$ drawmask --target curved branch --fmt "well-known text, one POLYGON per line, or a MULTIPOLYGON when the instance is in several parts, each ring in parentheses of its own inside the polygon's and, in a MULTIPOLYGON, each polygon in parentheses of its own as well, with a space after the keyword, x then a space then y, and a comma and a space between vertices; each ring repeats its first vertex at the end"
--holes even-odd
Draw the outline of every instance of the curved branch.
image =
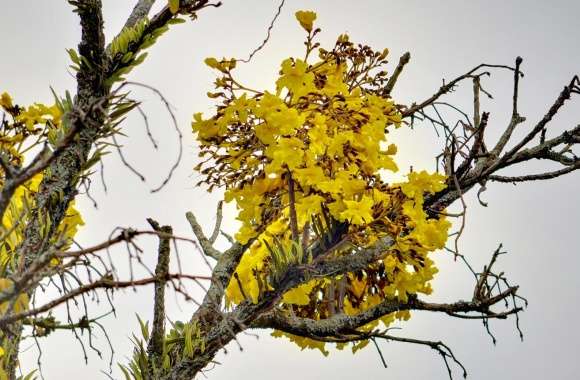
POLYGON ((452 91, 455 86, 462 81, 469 78, 473 77, 477 71, 483 68, 496 68, 507 69, 512 71, 516 70, 514 68, 509 66, 503 65, 481 64, 472 69, 466 73, 441 86, 437 92, 427 99, 418 104, 413 104, 410 108, 406 109, 401 112, 403 117, 408 117, 413 116, 416 112, 421 110, 437 101, 440 97, 452 91))
MULTIPOLYGON (((137 280, 125 281, 114 281, 111 276, 105 276, 100 279, 92 283, 84 285, 72 290, 64 295, 36 308, 15 314, 10 314, 0 317, 0 328, 4 328, 9 324, 36 315, 46 312, 60 305, 81 295, 97 289, 118 289, 142 286, 155 283, 161 279, 155 276, 137 280)), ((173 274, 169 273, 162 279, 166 281, 174 279, 208 280, 212 280, 210 277, 204 276, 181 274, 173 274)))

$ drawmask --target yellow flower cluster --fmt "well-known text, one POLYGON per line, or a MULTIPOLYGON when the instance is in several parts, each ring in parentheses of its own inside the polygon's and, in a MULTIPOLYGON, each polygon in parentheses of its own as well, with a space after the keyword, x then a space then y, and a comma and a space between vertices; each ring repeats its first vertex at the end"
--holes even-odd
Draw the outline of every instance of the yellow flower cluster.
POLYGON ((16 119, 16 121, 24 124, 29 131, 32 131, 36 128, 40 128, 48 124, 53 127, 58 127, 61 123, 61 119, 62 115, 60 110, 55 104, 49 107, 43 104, 36 103, 36 104, 30 106, 20 112, 16 119))
MULTIPOLYGON (((57 105, 48 106, 38 103, 25 108, 14 105, 12 99, 6 92, 0 96, 0 105, 5 113, 11 117, 12 122, 6 121, 0 130, 0 147, 5 152, 9 152, 11 163, 16 166, 20 166, 24 161, 25 154, 31 147, 27 140, 31 137, 36 141, 38 140, 37 134, 43 133, 48 134, 62 127, 62 112, 57 105)), ((38 190, 43 174, 39 173, 24 184, 16 189, 2 218, 2 224, 0 228, 3 238, 0 242, 0 279, 12 271, 17 264, 16 249, 23 240, 25 227, 30 213, 34 206, 34 195, 38 190)), ((79 213, 75 208, 73 203, 68 208, 64 221, 59 225, 57 235, 59 239, 72 241, 79 227, 84 223, 79 213)), ((4 173, 0 172, 0 184, 4 183, 4 173)))
MULTIPOLYGON (((16 105, 8 93, 1 93, 0 98, 0 109, 4 114, 3 122, 0 126, 0 148, 6 159, 17 168, 22 167, 25 161, 25 155, 44 140, 61 131, 63 126, 62 119, 62 109, 57 105, 48 106, 38 103, 25 108, 16 105)), ((25 229, 31 213, 35 206, 34 202, 35 194, 38 190, 43 176, 50 173, 45 172, 37 174, 22 185, 16 188, 2 217, 0 228, 0 234, 3 238, 0 242, 0 293, 11 293, 13 289, 13 280, 8 278, 22 262, 17 251, 24 238, 25 229)), ((64 250, 69 247, 78 229, 84 222, 72 203, 67 210, 64 220, 58 227, 53 240, 58 240, 64 250)), ((9 300, 0 303, 0 315, 4 315, 12 304, 13 312, 18 313, 28 309, 29 297, 27 293, 17 294, 15 301, 9 300)), ((14 348, 9 340, 2 339, 4 334, 0 334, 0 378, 5 377, 4 362, 8 356, 6 353, 13 353, 14 348)), ((40 232, 48 230, 50 221, 48 217, 41 212, 39 217, 43 223, 40 232)), ((6 179, 4 171, 0 170, 0 186, 3 186, 6 179)), ((49 265, 55 266, 60 264, 59 260, 53 258, 49 265)))
MULTIPOLYGON (((28 309, 29 299, 28 294, 24 293, 18 296, 14 303, 13 308, 13 313, 19 313, 28 309)), ((12 280, 5 278, 0 278, 0 293, 9 293, 13 292, 14 284, 12 280)), ((4 302, 0 303, 0 316, 6 313, 11 303, 9 300, 4 302)))
MULTIPOLYGON (((288 58, 282 62, 275 92, 253 90, 239 83, 232 74, 235 64, 234 60, 208 58, 205 63, 222 73, 215 83, 217 91, 208 95, 221 101, 216 114, 208 120, 195 113, 192 127, 200 144, 202 161, 196 168, 203 175, 202 184, 225 187, 225 201, 236 201, 241 227, 235 238, 242 243, 253 242, 243 256, 226 293, 228 305, 237 304, 248 298, 256 303, 263 294, 276 286, 275 276, 282 263, 305 263, 312 259, 312 248, 324 233, 335 233, 330 224, 346 226, 339 244, 327 249, 324 255, 337 256, 354 254, 362 248, 370 247, 383 237, 391 237, 395 243, 376 261, 363 270, 330 278, 312 280, 284 293, 283 306, 296 315, 321 320, 339 312, 354 315, 387 299, 407 300, 409 294, 432 292, 429 282, 437 271, 427 254, 444 246, 450 224, 442 217, 428 217, 423 208, 423 194, 443 190, 445 178, 438 174, 411 171, 406 182, 395 184, 385 183, 379 172, 398 170, 395 161, 396 146, 387 142, 388 129, 402 125, 401 113, 391 98, 382 95, 387 73, 380 68, 386 63, 387 50, 379 53, 366 46, 352 44, 346 35, 341 35, 331 52, 319 48, 319 59, 313 63, 298 58, 288 58), (315 220, 330 219, 327 223, 314 228, 315 220)), ((316 46, 311 39, 320 29, 313 30, 314 12, 300 12, 295 15, 308 34, 306 57, 316 46)), ((381 319, 387 325, 395 319, 409 319, 408 312, 399 312, 381 319)), ((294 337, 300 345, 324 349, 322 345, 294 337)))
MULTIPOLYGON (((5 233, 4 238, 0 243, 0 275, 10 272, 17 264, 18 258, 16 255, 16 249, 24 239, 24 232, 28 218, 30 212, 34 206, 34 195, 38 190, 42 178, 42 174, 38 174, 26 183, 17 188, 3 216, 1 230, 5 233)), ((56 235, 59 240, 66 241, 63 248, 67 248, 70 245, 80 226, 84 225, 84 221, 72 202, 67 211, 63 221, 58 227, 56 235)), ((59 264, 56 260, 52 264, 59 264)))
MULTIPOLYGON (((0 147, 5 154, 8 153, 10 162, 19 167, 23 161, 23 153, 30 149, 32 143, 26 139, 30 136, 44 134, 57 129, 62 125, 62 112, 57 105, 47 106, 43 104, 37 103, 25 108, 15 105, 11 97, 8 93, 5 92, 0 95, 0 111, 10 118, 4 118, 4 122, 0 127, 0 147)), ((37 143, 39 139, 29 139, 37 143)))

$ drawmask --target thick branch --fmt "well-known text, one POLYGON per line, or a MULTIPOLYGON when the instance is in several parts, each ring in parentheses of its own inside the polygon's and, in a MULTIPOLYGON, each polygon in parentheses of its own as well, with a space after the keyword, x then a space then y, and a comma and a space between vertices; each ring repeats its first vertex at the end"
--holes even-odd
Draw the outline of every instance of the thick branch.
POLYGON ((255 328, 271 328, 297 335, 311 337, 323 337, 336 336, 360 328, 368 323, 394 312, 405 310, 422 310, 450 314, 476 312, 494 318, 494 313, 490 312, 489 308, 517 292, 518 287, 512 287, 499 294, 482 301, 461 301, 454 303, 430 303, 419 300, 414 296, 410 296, 407 302, 396 300, 386 300, 375 306, 354 316, 342 314, 337 314, 329 318, 320 320, 290 316, 281 310, 275 309, 259 317, 250 327, 255 328))
POLYGON ((536 174, 527 175, 519 176, 506 176, 492 175, 487 178, 491 181, 508 183, 525 182, 540 180, 544 180, 553 179, 579 169, 580 169, 580 160, 577 160, 574 164, 559 170, 536 174))
POLYGON ((170 251, 170 243, 173 230, 171 226, 161 226, 154 220, 148 219, 149 224, 159 233, 159 241, 157 265, 155 271, 156 278, 154 296, 154 315, 150 339, 148 343, 147 351, 149 359, 150 371, 150 375, 153 376, 156 369, 161 368, 161 363, 163 352, 163 344, 165 336, 165 287, 169 271, 170 251))
MULTIPOLYGON (((65 147, 60 155, 51 162, 50 169, 51 176, 44 176, 34 200, 35 206, 25 230, 23 242, 17 250, 23 259, 23 265, 19 270, 25 270, 46 248, 61 222, 70 203, 77 193, 76 188, 82 169, 104 119, 104 111, 100 109, 92 110, 91 106, 107 96, 103 84, 104 79, 102 69, 103 65, 105 40, 103 32, 102 4, 100 0, 80 0, 70 3, 75 5, 80 18, 82 38, 78 48, 80 54, 90 65, 82 63, 77 75, 77 92, 74 108, 86 113, 86 118, 72 117, 71 125, 79 130, 77 138, 65 147), (49 225, 46 229, 42 225, 46 213, 48 217, 49 225)), ((15 379, 16 355, 12 355, 6 368, 11 380, 15 379)), ((8 329, 17 332, 16 336, 7 336, 17 348, 20 339, 21 325, 8 329)))

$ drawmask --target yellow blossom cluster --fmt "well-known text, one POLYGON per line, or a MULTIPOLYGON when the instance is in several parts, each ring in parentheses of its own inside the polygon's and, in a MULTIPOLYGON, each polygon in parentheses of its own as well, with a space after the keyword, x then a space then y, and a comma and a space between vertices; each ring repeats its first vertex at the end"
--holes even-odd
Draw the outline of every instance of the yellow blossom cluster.
MULTIPOLYGON (((318 254, 330 257, 353 255, 387 237, 393 240, 393 245, 365 269, 340 274, 332 278, 314 279, 286 292, 283 297, 283 306, 295 315, 316 319, 326 318, 336 313, 357 314, 386 300, 406 300, 410 294, 431 292, 430 281, 437 270, 427 254, 445 246, 449 224, 444 217, 429 217, 423 209, 424 194, 444 190, 445 177, 425 172, 411 172, 404 183, 386 183, 379 173, 398 171, 394 158, 398 147, 387 142, 388 130, 402 126, 401 114, 395 102, 382 92, 388 76, 382 68, 387 62, 388 51, 376 52, 367 46, 353 44, 346 35, 341 35, 332 50, 318 49, 318 60, 309 64, 308 57, 319 45, 312 40, 321 29, 313 29, 315 12, 299 11, 295 16, 308 34, 305 59, 289 58, 283 61, 275 91, 257 91, 239 83, 234 77, 235 60, 208 58, 205 63, 221 73, 216 82, 216 91, 208 95, 220 101, 215 114, 207 120, 199 113, 194 115, 192 127, 200 145, 202 161, 196 168, 203 176, 201 182, 211 187, 225 187, 225 201, 236 201, 241 227, 235 239, 249 245, 226 292, 228 305, 237 304, 246 299, 256 302, 267 292, 276 288, 279 272, 289 265, 310 263, 318 254), (317 250, 325 239, 333 245, 317 250)), ((408 312, 398 312, 381 319, 387 325, 395 319, 409 319, 408 312)), ((323 349, 323 345, 293 336, 298 345, 323 349)), ((378 321, 364 327, 372 328, 378 321)))
MULTIPOLYGON (((0 149, 6 162, 17 170, 23 167, 26 163, 27 152, 34 151, 34 147, 44 140, 59 132, 63 128, 62 117, 63 111, 57 104, 50 106, 38 103, 27 107, 21 107, 15 104, 10 96, 5 92, 0 95, 0 110, 4 115, 0 129, 0 149)), ((10 277, 22 262, 21 258, 18 254, 18 248, 24 239, 25 229, 31 213, 34 208, 35 193, 39 191, 42 178, 50 173, 42 172, 37 174, 20 186, 16 188, 2 216, 0 228, 0 234, 2 238, 0 242, 0 294, 12 293, 14 282, 10 277)), ((60 246, 64 249, 68 248, 79 227, 84 223, 73 202, 67 210, 63 222, 58 226, 54 239, 58 239, 60 246)), ((25 292, 17 295, 15 299, 10 299, 0 303, 0 316, 9 311, 17 313, 27 310, 29 305, 29 296, 25 292)), ((9 340, 1 340, 0 351, 0 378, 7 377, 4 368, 5 362, 13 353, 14 348, 9 340)), ((39 216, 42 224, 41 231, 49 229, 49 218, 41 212, 39 216)), ((0 186, 4 185, 6 179, 4 171, 0 169, 0 186)), ((60 264, 59 260, 52 258, 50 265, 55 266, 60 264)))
MULTIPOLYGON (((6 92, 0 96, 0 109, 8 116, 0 127, 0 147, 3 153, 8 155, 9 162, 17 168, 21 167, 25 162, 26 153, 34 147, 33 143, 38 141, 38 135, 47 135, 62 127, 62 111, 57 105, 47 106, 43 104, 35 104, 28 107, 22 107, 15 105, 12 99, 6 92)), ((19 261, 16 250, 24 238, 24 232, 29 215, 34 206, 34 195, 38 190, 44 173, 39 173, 16 189, 2 217, 0 249, 0 284, 7 284, 6 276, 12 272, 19 261)), ((84 224, 80 214, 72 204, 68 209, 64 221, 58 226, 57 239, 69 240, 68 246, 76 233, 79 226, 84 224)), ((0 171, 0 186, 5 182, 4 173, 0 171)), ((0 305, 0 311, 6 305, 0 305)))

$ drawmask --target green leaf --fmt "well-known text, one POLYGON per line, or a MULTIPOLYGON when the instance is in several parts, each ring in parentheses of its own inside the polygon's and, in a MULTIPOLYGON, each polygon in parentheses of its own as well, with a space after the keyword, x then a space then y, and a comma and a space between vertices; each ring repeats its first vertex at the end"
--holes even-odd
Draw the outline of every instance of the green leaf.
POLYGON ((140 46, 139 49, 141 50, 146 49, 152 46, 156 42, 156 38, 155 38, 151 35, 146 35, 143 40, 143 42, 140 46))
POLYGON ((59 97, 56 93, 54 89, 50 85, 50 89, 53 95, 55 102, 55 103, 61 112, 61 113, 65 113, 66 112, 64 106, 59 97))
POLYGON ((190 323, 186 323, 188 324, 185 324, 183 333, 184 339, 184 356, 187 357, 191 358, 193 355, 194 348, 192 338, 193 331, 192 330, 192 326, 190 323))
POLYGON ((37 370, 33 370, 33 371, 23 377, 22 377, 18 380, 32 380, 36 379, 36 378, 35 374, 37 370))
POLYGON ((131 52, 126 52, 123 56, 121 60, 121 61, 123 64, 127 64, 131 59, 133 57, 133 53, 131 52))
POLYGON ((169 8, 172 14, 174 14, 178 12, 179 10, 179 0, 168 0, 168 2, 169 8))
POLYGON ((124 375, 126 380, 131 380, 131 375, 130 377, 129 373, 125 367, 124 365, 118 364, 119 368, 120 368, 124 375))
POLYGON ((114 111, 113 110, 109 116, 111 120, 115 120, 125 115, 131 111, 136 107, 140 105, 140 104, 141 103, 132 101, 127 103, 123 103, 116 107, 114 111))
POLYGON ((140 325, 142 335, 146 342, 147 341, 149 340, 149 333, 148 322, 143 322, 137 313, 136 316, 140 325))
POLYGON ((68 53, 70 58, 72 62, 80 66, 80 59, 75 49, 70 48, 72 49, 66 49, 67 53, 68 53))
POLYGON ((133 64, 131 65, 134 67, 141 64, 146 58, 148 54, 147 52, 144 52, 136 58, 135 59, 133 64))
POLYGON ((185 19, 179 18, 178 17, 173 19, 172 19, 168 21, 169 26, 170 25, 179 24, 185 23, 186 21, 185 19))
POLYGON ((66 100, 66 104, 67 104, 69 110, 72 109, 73 104, 73 100, 69 91, 65 91, 66 100))

